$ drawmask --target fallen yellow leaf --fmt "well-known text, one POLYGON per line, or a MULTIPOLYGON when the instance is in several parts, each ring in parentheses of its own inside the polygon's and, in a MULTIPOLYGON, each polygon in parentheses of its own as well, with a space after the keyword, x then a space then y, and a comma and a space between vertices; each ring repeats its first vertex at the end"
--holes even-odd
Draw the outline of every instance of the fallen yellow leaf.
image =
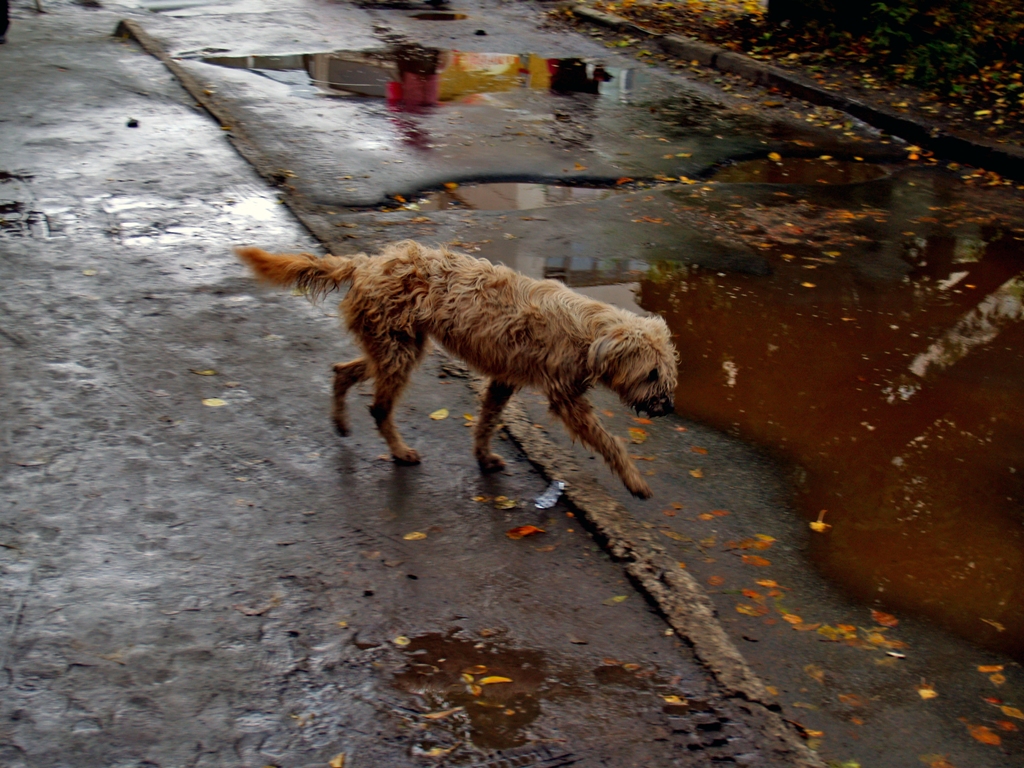
POLYGON ((404 535, 403 538, 404 540, 411 541, 422 540, 427 538, 427 533, 415 531, 404 535))
POLYGON ((775 152, 770 152, 767 158, 774 162, 779 162, 782 158, 780 154, 775 152))
POLYGON ((1004 665, 983 665, 976 667, 978 671, 984 674, 988 674, 1000 672, 1004 671, 1004 665))
POLYGON ((762 557, 753 555, 742 555, 742 561, 746 564, 762 567, 771 565, 770 561, 762 557))
POLYGON ((1004 715, 1018 719, 1024 720, 1024 713, 1020 709, 1008 706, 1001 706, 1001 710, 1004 715))
POLYGON ((486 685, 502 683, 508 683, 513 682, 512 679, 506 677, 500 676, 489 676, 481 679, 479 682, 482 685, 486 685))
POLYGON ((213 376, 218 373, 213 369, 201 369, 203 370, 195 369, 189 369, 194 374, 204 376, 213 376))
POLYGON ((209 407, 219 407, 223 406, 227 404, 223 399, 217 398, 207 398, 202 400, 202 404, 209 407))
POLYGON ((917 691, 920 697, 925 700, 936 698, 939 694, 935 690, 931 684, 923 683, 917 687, 917 691))
POLYGON ((423 715, 424 719, 435 720, 439 720, 444 719, 464 709, 464 708, 460 706, 454 708, 442 711, 429 713, 423 715))
POLYGON ((403 636, 397 636, 391 641, 396 645, 401 647, 408 646, 411 642, 410 638, 403 636))
POLYGON ((703 472, 701 468, 695 468, 697 469, 690 470, 689 473, 692 477, 697 478, 703 478, 703 472))
POLYGON ((429 417, 434 420, 441 420, 445 419, 449 416, 449 412, 446 408, 442 408, 431 413, 429 417))
POLYGON ((820 667, 813 664, 809 664, 804 667, 804 672, 821 684, 824 684, 825 680, 825 671, 820 667))
POLYGON ((346 757, 346 753, 340 753, 330 760, 328 764, 330 768, 344 768, 345 761, 346 757))

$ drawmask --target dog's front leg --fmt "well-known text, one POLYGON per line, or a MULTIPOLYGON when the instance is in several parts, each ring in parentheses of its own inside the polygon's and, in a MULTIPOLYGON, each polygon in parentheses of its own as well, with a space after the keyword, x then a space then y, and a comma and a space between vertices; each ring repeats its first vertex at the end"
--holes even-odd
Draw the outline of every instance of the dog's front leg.
POLYGON ((607 432, 598 420, 590 403, 584 397, 564 399, 550 399, 550 408, 564 423, 572 436, 579 439, 587 446, 601 454, 614 473, 619 476, 629 491, 635 496, 646 499, 652 496, 651 490, 628 455, 623 442, 607 432))
POLYGON ((474 454, 482 471, 487 472, 500 471, 506 465, 502 458, 490 450, 490 441, 504 407, 515 391, 515 387, 493 379, 488 385, 483 395, 480 414, 474 433, 474 454))

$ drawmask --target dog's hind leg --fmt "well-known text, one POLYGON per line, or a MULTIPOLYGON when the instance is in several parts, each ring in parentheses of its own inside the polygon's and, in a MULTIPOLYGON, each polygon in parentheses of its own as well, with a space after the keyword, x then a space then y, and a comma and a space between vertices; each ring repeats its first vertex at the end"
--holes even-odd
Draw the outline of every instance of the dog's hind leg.
POLYGON ((515 391, 514 386, 495 380, 491 380, 484 393, 479 418, 475 428, 474 437, 474 454, 483 472, 491 472, 501 470, 506 465, 501 457, 490 451, 490 441, 504 407, 515 391))
POLYGON ((565 424, 571 435, 602 455, 614 473, 618 475, 630 492, 640 498, 650 498, 652 492, 629 457, 623 443, 607 432, 598 420, 590 403, 581 397, 564 399, 550 399, 550 408, 565 424))
POLYGON ((375 339, 376 344, 368 345, 368 349, 374 361, 375 396, 370 411, 395 460, 404 464, 416 464, 420 462, 419 454, 404 442, 394 423, 393 409, 413 370, 425 352, 425 339, 418 339, 412 342, 403 343, 393 339, 381 350, 380 339, 375 339))
POLYGON ((339 363, 334 365, 333 399, 332 417, 339 435, 347 436, 349 432, 346 404, 347 391, 353 386, 370 378, 368 362, 363 358, 358 358, 347 363, 339 363))

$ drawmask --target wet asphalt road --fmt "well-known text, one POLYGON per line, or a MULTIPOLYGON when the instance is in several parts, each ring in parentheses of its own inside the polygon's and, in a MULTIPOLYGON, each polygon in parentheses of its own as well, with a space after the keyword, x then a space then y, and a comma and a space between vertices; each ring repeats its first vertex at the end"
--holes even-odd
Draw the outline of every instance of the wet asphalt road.
MULTIPOLYGON (((440 356, 428 360, 398 415, 410 443, 427 456, 422 467, 398 468, 386 460, 368 414, 357 408, 353 436, 340 442, 326 420, 329 363, 356 355, 330 308, 256 287, 227 251, 240 241, 273 248, 319 247, 157 61, 109 37, 119 13, 54 4, 48 17, 15 19, 11 45, 0 54, 17 58, 17 74, 1 83, 3 103, 16 105, 5 122, 0 198, 18 205, 1 233, 4 454, 3 498, 4 684, 0 755, 9 765, 322 765, 342 753, 348 765, 404 765, 435 761, 484 766, 516 755, 519 765, 703 765, 711 758, 743 764, 791 764, 766 734, 759 711, 729 700, 562 506, 540 513, 528 503, 547 483, 511 444, 499 444, 510 470, 482 479, 471 459, 462 414, 474 411, 468 382, 444 373, 440 356), (527 523, 546 529, 542 536, 512 542, 504 531, 527 523), (509 677, 475 694, 463 675, 509 677), (517 500, 515 509, 496 509, 497 495, 517 500), (672 695, 692 701, 687 708, 665 702, 672 695), (435 721, 422 715, 465 708, 435 721)), ((697 173, 724 157, 771 149, 763 140, 824 137, 733 113, 702 130, 689 158, 666 161, 654 122, 634 132, 614 105, 580 125, 570 113, 553 149, 527 150, 545 132, 513 131, 481 110, 471 124, 436 126, 454 136, 484 136, 484 149, 455 153, 466 167, 413 167, 401 144, 352 146, 387 123, 388 115, 326 116, 290 86, 198 61, 204 54, 227 55, 243 48, 267 53, 362 48, 422 28, 394 10, 337 5, 319 14, 298 3, 268 15, 244 6, 143 17, 146 24, 239 120, 317 222, 338 223, 334 206, 372 203, 415 186, 482 177, 521 161, 512 176, 601 176, 697 173), (579 131, 595 126, 598 151, 580 154, 579 131), (623 140, 635 154, 611 158, 623 140)), ((783 690, 788 718, 826 730, 823 755, 884 765, 948 754, 955 765, 1013 765, 1012 741, 996 751, 961 737, 960 709, 933 716, 890 694, 897 681, 812 649, 780 666, 789 649, 729 613, 744 578, 713 566, 698 573, 736 578, 714 598, 736 643, 773 645, 755 668, 783 690), (861 704, 847 697, 854 681, 877 709, 870 749, 859 749, 861 704)), ((624 234, 631 216, 662 212, 614 204, 533 215, 432 215, 433 225, 410 223, 416 212, 346 214, 334 245, 365 247, 396 236, 455 239, 539 277, 550 265, 536 253, 562 254, 569 243, 615 243, 621 259, 680 248, 679 240, 655 234, 643 242, 624 234)), ((802 571, 803 532, 768 522, 785 508, 783 481, 759 455, 692 423, 686 440, 711 449, 723 483, 703 495, 680 470, 653 477, 661 501, 744 511, 735 536, 770 532, 781 541, 773 554, 817 609, 853 622, 863 617, 802 571)), ((581 56, 604 53, 603 45, 534 28, 517 5, 497 5, 471 19, 488 21, 478 49, 581 56)), ((693 245, 704 265, 757 275, 765 260, 739 247, 724 250, 697 233, 693 245)), ((686 454, 672 420, 651 429, 650 454, 686 454)), ((639 518, 658 528, 661 509, 623 499, 639 518)), ((541 96, 526 94, 504 108, 528 119, 541 96)), ((466 36, 434 27, 429 41, 469 47, 466 36)), ((665 538, 693 568, 694 546, 665 538)), ((653 76, 651 99, 674 92, 653 76)), ((704 86, 693 86, 687 105, 710 97, 704 86)), ((857 147, 886 159, 886 146, 857 147)), ((958 679, 959 696, 981 697, 958 679)), ((964 649, 937 645, 938 658, 964 649)))
POLYGON ((385 459, 368 415, 357 408, 352 437, 342 443, 332 432, 325 412, 329 364, 356 354, 329 309, 313 308, 296 296, 259 290, 227 251, 234 242, 317 247, 156 61, 110 36, 109 16, 66 7, 46 17, 16 20, 14 41, 37 55, 20 55, 16 78, 3 78, 3 103, 15 106, 5 125, 3 197, 14 203, 3 232, 3 518, 2 522, 3 666, 0 755, 5 766, 127 766, 322 765, 344 753, 347 766, 408 765, 438 758, 460 765, 605 765, 702 765, 712 756, 748 765, 787 764, 761 730, 757 712, 722 697, 708 675, 561 505, 542 513, 529 505, 547 483, 510 444, 498 442, 510 468, 498 477, 482 478, 472 460, 462 415, 474 409, 468 382, 442 373, 439 358, 430 358, 399 414, 411 443, 428 457, 421 467, 398 467, 385 459), (513 542, 506 529, 537 524, 547 533, 513 542), (512 510, 472 497, 515 499, 512 510), (452 416, 439 422, 427 416, 443 406, 452 416), (461 708, 439 720, 423 715, 461 708))

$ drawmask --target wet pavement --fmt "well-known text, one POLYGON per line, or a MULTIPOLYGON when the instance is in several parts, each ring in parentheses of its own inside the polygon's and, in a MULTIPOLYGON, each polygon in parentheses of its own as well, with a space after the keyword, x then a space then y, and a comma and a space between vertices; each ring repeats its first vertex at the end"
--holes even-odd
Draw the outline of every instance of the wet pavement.
POLYGON ((420 467, 398 467, 384 457, 368 413, 358 408, 351 439, 339 441, 324 410, 330 362, 356 353, 331 312, 287 293, 260 290, 228 251, 232 244, 253 240, 272 247, 317 247, 156 61, 110 35, 109 19, 73 10, 17 23, 15 43, 34 52, 3 85, 3 101, 19 107, 2 156, 16 159, 0 180, 5 207, 3 231, 3 518, 0 530, 4 624, 0 755, 7 766, 252 765, 367 765, 702 765, 715 758, 747 765, 791 765, 783 745, 767 734, 761 709, 723 696, 714 681, 561 504, 542 512, 530 506, 548 483, 511 444, 496 441, 509 466, 500 476, 480 476, 462 415, 474 409, 475 395, 465 380, 444 373, 440 356, 429 359, 399 413, 412 443, 429 458, 420 467), (529 523, 545 532, 515 541, 505 532, 529 523), (450 418, 428 418, 444 406, 450 418))
POLYGON ((0 240, 5 255, 2 342, 5 346, 3 588, 9 596, 0 755, 11 765, 51 765, 77 753, 75 764, 320 765, 343 753, 348 764, 589 765, 792 764, 772 743, 760 711, 727 698, 566 508, 532 509, 547 481, 512 444, 500 445, 510 470, 481 479, 467 447, 472 391, 438 356, 427 362, 399 415, 425 465, 399 469, 385 459, 367 414, 343 443, 329 431, 327 363, 355 355, 330 309, 257 288, 227 253, 237 242, 286 249, 318 247, 278 202, 286 199, 331 248, 353 250, 408 236, 458 247, 669 321, 682 356, 677 417, 643 423, 602 395, 595 398, 648 473, 656 499, 638 503, 548 420, 537 397, 520 398, 541 432, 573 452, 708 590, 728 634, 782 703, 783 718, 826 759, 871 765, 1004 766, 1019 761, 1022 729, 1020 475, 1021 197, 981 175, 908 165, 906 147, 851 120, 824 130, 629 58, 597 41, 548 31, 519 4, 461 5, 468 19, 422 20, 423 4, 268 8, 255 0, 218 6, 184 3, 89 10, 65 4, 11 29, 48 51, 5 84, 4 102, 18 105, 10 167, 0 168, 0 240), (199 113, 158 62, 109 36, 118 17, 137 17, 231 119, 224 132, 199 113), (267 185, 224 142, 226 134, 259 153, 267 185), (529 523, 546 533, 513 541, 504 532, 529 523))

